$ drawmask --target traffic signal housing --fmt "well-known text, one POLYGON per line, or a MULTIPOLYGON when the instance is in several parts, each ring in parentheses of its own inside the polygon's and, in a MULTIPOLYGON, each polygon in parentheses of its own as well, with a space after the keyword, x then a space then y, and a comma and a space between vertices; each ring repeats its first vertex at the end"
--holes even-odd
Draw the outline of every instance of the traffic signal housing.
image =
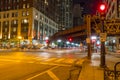
POLYGON ((49 42, 49 40, 46 40, 47 45, 49 42))
POLYGON ((101 5, 100 3, 99 10, 101 12, 105 12, 106 8, 106 6, 103 2, 101 5))
POLYGON ((98 10, 100 14, 101 17, 105 17, 105 13, 107 9, 107 7, 105 3, 101 3, 98 8, 98 10))
POLYGON ((68 39, 69 42, 72 42, 73 40, 72 36, 71 38, 70 36, 68 39))

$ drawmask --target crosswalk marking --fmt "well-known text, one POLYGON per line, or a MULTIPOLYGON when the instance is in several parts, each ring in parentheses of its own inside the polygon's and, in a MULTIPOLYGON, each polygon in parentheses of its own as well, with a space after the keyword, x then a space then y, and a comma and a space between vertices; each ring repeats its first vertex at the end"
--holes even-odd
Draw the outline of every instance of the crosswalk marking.
POLYGON ((61 58, 55 61, 53 62, 60 62, 64 60, 65 60, 65 58, 61 58))
POLYGON ((60 80, 54 73, 49 70, 48 72, 47 70, 48 75, 54 80, 60 80))
POLYGON ((56 60, 58 58, 50 58, 48 59, 44 60, 48 62, 56 60))
POLYGON ((74 59, 66 59, 66 60, 62 62, 66 63, 72 63, 76 60, 74 59))
MULTIPOLYGON (((6 57, 0 57, 0 62, 6 61, 7 62, 19 62, 32 63, 41 64, 41 61, 43 63, 47 63, 56 64, 54 63, 59 64, 73 64, 74 63, 76 59, 74 58, 52 58, 54 57, 50 58, 47 58, 47 59, 43 57, 30 57, 20 58, 6 57)), ((77 64, 82 64, 84 60, 83 59, 79 59, 76 63, 77 64)))

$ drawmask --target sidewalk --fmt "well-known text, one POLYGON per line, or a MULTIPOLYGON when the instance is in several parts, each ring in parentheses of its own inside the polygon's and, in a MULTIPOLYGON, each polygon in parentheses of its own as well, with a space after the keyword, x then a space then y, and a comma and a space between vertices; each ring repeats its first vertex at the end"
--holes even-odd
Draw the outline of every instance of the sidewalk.
POLYGON ((88 60, 88 59, 83 63, 82 70, 81 72, 78 80, 104 80, 104 72, 102 68, 100 68, 100 58, 98 55, 97 58, 93 56, 92 56, 91 60, 88 60))

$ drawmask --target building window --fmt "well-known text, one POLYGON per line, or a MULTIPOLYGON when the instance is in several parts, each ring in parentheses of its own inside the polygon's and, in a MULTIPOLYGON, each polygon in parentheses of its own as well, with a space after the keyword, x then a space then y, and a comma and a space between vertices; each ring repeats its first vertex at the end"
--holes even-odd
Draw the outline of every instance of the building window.
POLYGON ((26 12, 24 10, 22 13, 22 16, 26 16, 26 12))
POLYGON ((5 32, 7 32, 7 28, 5 28, 5 32))
POLYGON ((16 1, 19 2, 19 0, 16 1))
POLYGON ((16 20, 14 20, 14 24, 17 24, 19 22, 16 20))
POLYGON ((30 6, 28 2, 27 7, 28 9, 30 6))
POLYGON ((26 12, 27 16, 29 15, 29 11, 26 12))
POLYGON ((19 5, 17 5, 17 9, 19 9, 19 5))
POLYGON ((29 11, 23 11, 22 14, 22 16, 28 16, 29 15, 29 11))
POLYGON ((8 10, 12 7, 8 6, 8 10))
POLYGON ((18 12, 14 12, 13 14, 12 12, 12 17, 18 17, 18 12))
POLYGON ((10 0, 8 0, 8 3, 10 3, 10 0))
POLYGON ((22 23, 28 23, 28 19, 22 19, 22 23))
POLYGON ((12 20, 11 24, 18 24, 18 20, 12 20))
POLYGON ((23 4, 23 8, 26 8, 26 4, 23 4))
POLYGON ((13 29, 13 32, 16 32, 17 30, 17 28, 15 26, 13 29))
POLYGON ((38 13, 37 14, 36 12, 35 17, 38 18, 38 13))
POLYGON ((5 21, 5 25, 8 25, 9 22, 7 21, 5 21))

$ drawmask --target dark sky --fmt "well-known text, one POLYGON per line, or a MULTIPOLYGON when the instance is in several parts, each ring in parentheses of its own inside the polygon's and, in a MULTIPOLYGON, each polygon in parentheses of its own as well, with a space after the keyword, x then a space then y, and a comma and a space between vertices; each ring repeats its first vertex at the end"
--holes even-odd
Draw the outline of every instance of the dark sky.
POLYGON ((84 14, 95 14, 99 3, 100 3, 101 0, 73 0, 74 4, 81 4, 82 7, 84 7, 84 14))

